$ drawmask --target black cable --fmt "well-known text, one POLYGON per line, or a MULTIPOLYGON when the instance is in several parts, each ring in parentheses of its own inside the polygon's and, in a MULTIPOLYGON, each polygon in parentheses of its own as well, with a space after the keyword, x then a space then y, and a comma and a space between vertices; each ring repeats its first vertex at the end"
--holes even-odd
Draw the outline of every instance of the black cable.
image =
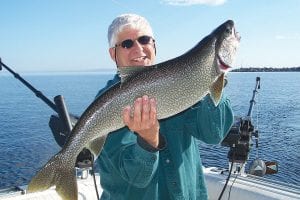
MULTIPOLYGON (((221 199, 226 188, 228 184, 228 182, 230 178, 232 171, 233 167, 234 159, 233 159, 231 163, 231 165, 228 177, 227 176, 226 182, 218 198, 218 200, 222 200, 221 199)), ((234 155, 232 156, 234 157, 234 155)))
POLYGON ((235 182, 237 178, 238 174, 237 173, 230 187, 229 193, 228 196, 228 200, 230 199, 231 191, 232 188, 234 183, 235 183, 235 182))
POLYGON ((96 194, 98 200, 100 199, 98 190, 95 176, 94 163, 94 156, 92 153, 92 174, 95 188, 96 194))

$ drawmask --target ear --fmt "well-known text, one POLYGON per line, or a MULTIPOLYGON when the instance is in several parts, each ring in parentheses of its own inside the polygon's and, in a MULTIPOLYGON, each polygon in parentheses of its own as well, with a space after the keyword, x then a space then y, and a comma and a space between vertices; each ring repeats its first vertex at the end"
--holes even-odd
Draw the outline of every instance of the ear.
POLYGON ((115 48, 109 48, 109 52, 111 59, 115 61, 116 63, 116 58, 115 55, 116 57, 115 52, 116 54, 115 48))

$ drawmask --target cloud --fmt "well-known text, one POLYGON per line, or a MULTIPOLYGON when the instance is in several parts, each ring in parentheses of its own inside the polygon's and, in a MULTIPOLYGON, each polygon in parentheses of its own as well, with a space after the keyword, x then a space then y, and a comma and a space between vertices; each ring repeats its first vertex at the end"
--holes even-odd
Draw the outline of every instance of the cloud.
POLYGON ((198 4, 207 5, 211 5, 216 6, 224 4, 227 1, 225 0, 162 0, 162 4, 163 3, 174 6, 183 6, 200 5, 198 4))

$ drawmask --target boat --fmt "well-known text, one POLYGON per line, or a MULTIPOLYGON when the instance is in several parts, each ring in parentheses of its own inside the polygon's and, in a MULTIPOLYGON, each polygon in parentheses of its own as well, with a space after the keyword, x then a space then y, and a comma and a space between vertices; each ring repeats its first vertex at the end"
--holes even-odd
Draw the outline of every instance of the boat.
MULTIPOLYGON (((237 174, 228 181, 229 186, 225 191, 222 199, 228 199, 235 200, 239 199, 248 200, 273 200, 277 199, 286 200, 300 200, 300 187, 295 185, 283 183, 284 182, 273 181, 269 179, 248 174, 244 175, 237 174)), ((0 190, 0 200, 41 200, 39 199, 47 200, 61 200, 60 196, 56 192, 54 187, 42 192, 32 193, 27 194, 26 191, 27 186, 22 186, 0 190)), ((214 167, 207 168, 203 168, 208 191, 209 199, 213 200, 218 199, 228 176, 228 170, 214 167)), ((77 176, 78 192, 78 200, 98 200, 92 175, 89 174, 84 176, 77 176)), ((101 195, 102 191, 100 184, 100 178, 99 173, 95 175, 97 185, 98 195, 101 195)), ((85 173, 88 173, 89 170, 86 169, 85 173)))
MULTIPOLYGON (((202 166, 208 190, 209 199, 234 199, 253 200, 253 199, 266 200, 272 199, 293 200, 300 199, 300 186, 272 180, 262 177, 266 174, 273 174, 278 172, 278 166, 276 162, 265 162, 257 158, 252 162, 249 172, 246 172, 245 166, 249 158, 248 154, 251 149, 251 139, 255 136, 256 148, 258 148, 258 132, 252 124, 252 111, 255 101, 255 96, 260 87, 260 78, 257 76, 255 86, 247 115, 243 117, 236 116, 235 121, 226 138, 222 141, 221 145, 225 147, 229 147, 228 157, 229 163, 228 168, 206 167, 202 166)), ((4 67, 26 86, 35 93, 37 97, 41 98, 49 107, 53 109, 56 113, 50 117, 49 125, 53 133, 54 138, 59 145, 62 146, 79 117, 69 113, 62 96, 59 95, 54 98, 55 104, 30 84, 6 65, 0 60, 0 71, 4 67)), ((100 174, 94 173, 92 156, 88 149, 84 149, 79 155, 76 162, 76 172, 78 187, 78 199, 97 200, 103 191, 100 185, 100 174)), ((34 193, 27 193, 27 185, 14 187, 0 190, 0 200, 13 200, 50 199, 55 200, 61 199, 53 187, 45 191, 34 193)))

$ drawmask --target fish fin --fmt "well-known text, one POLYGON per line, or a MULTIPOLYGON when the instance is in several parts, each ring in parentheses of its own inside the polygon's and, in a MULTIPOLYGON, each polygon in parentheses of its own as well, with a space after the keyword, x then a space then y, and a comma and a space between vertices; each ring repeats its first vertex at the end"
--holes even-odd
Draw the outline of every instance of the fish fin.
POLYGON ((64 176, 60 178, 56 185, 56 189, 57 193, 61 196, 63 200, 77 200, 78 198, 77 180, 75 175, 75 171, 73 170, 68 170, 62 175, 64 176))
POLYGON ((120 75, 121 80, 121 84, 125 82, 132 77, 133 77, 139 73, 149 69, 154 68, 157 66, 155 65, 151 66, 136 66, 122 67, 118 67, 118 70, 117 70, 119 77, 120 75))
POLYGON ((222 94, 224 86, 224 73, 222 73, 213 83, 210 88, 209 92, 210 92, 211 99, 213 100, 215 106, 217 106, 219 104, 222 94))
POLYGON ((46 190, 55 185, 57 193, 61 196, 63 200, 78 200, 78 192, 74 165, 70 166, 70 162, 65 160, 65 156, 60 152, 51 158, 45 166, 33 177, 28 186, 27 191, 29 193, 46 190))
POLYGON ((96 158, 100 153, 105 143, 106 137, 108 135, 104 135, 104 136, 96 138, 97 139, 92 140, 89 144, 87 148, 94 154, 94 160, 96 160, 96 158))

